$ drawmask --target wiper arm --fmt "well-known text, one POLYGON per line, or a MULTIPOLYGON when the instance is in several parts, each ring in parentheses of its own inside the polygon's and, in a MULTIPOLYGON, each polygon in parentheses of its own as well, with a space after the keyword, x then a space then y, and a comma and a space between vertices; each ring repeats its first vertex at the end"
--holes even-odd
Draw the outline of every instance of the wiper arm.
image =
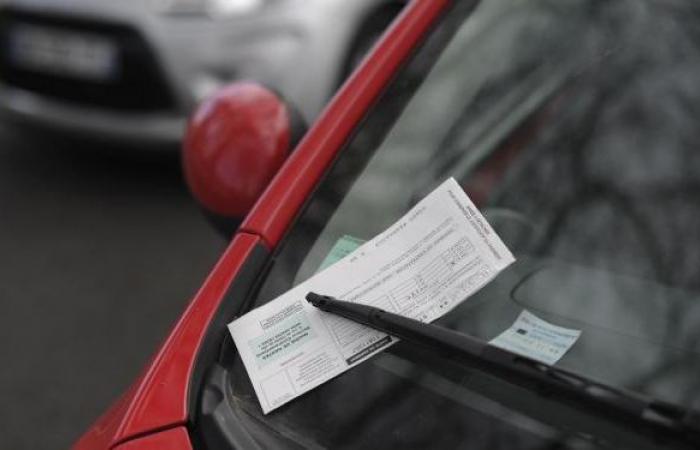
POLYGON ((613 387, 563 369, 554 367, 491 345, 477 338, 429 323, 425 323, 385 311, 378 308, 340 300, 310 292, 305 298, 317 308, 394 336, 406 341, 426 347, 466 366, 486 373, 589 413, 595 414, 622 425, 658 437, 665 437, 696 447, 700 446, 700 412, 634 392, 613 387))

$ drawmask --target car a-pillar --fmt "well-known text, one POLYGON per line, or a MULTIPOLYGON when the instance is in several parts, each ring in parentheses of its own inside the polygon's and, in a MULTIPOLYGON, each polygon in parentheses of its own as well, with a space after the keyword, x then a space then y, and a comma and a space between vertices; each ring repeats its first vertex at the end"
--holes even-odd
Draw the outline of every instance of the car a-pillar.
POLYGON ((306 131, 306 125, 297 110, 273 91, 255 82, 240 80, 221 89, 200 104, 190 118, 184 139, 182 159, 185 178, 191 192, 214 227, 228 238, 232 236, 245 217, 306 131))

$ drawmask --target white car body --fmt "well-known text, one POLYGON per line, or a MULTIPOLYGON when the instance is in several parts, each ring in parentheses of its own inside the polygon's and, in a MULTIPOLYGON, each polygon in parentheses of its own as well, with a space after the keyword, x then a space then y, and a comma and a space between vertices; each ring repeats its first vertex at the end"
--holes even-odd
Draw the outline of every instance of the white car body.
MULTIPOLYGON (((238 79, 256 80, 277 91, 296 108, 308 122, 315 117, 337 87, 350 50, 362 25, 380 8, 396 1, 383 0, 262 0, 259 7, 243 12, 214 16, 202 12, 164 11, 154 0, 0 0, 0 30, 4 27, 5 37, 19 26, 35 25, 34 17, 41 17, 38 26, 52 30, 55 21, 60 30, 81 33, 85 36, 100 35, 114 24, 140 37, 142 46, 150 52, 159 81, 153 85, 167 93, 168 99, 162 107, 134 108, 113 108, 106 102, 84 102, 79 89, 67 100, 39 83, 39 87, 26 85, 25 78, 9 81, 7 63, 0 68, 0 113, 8 118, 39 126, 46 126, 76 134, 143 143, 174 144, 181 140, 188 114, 196 104, 223 84, 238 79)), ((205 0, 176 0, 183 5, 201 5, 205 0)), ((104 36, 120 46, 119 39, 111 31, 104 36)), ((144 95, 126 90, 123 97, 144 95)), ((108 91, 93 87, 96 96, 108 91)))

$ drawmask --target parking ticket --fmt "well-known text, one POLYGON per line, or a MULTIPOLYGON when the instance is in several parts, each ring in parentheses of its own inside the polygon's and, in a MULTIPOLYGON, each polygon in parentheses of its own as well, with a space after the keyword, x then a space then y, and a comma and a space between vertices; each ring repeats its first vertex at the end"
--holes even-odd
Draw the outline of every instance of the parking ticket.
POLYGON ((392 336, 320 310, 307 303, 304 296, 310 291, 372 306, 426 322, 435 320, 461 303, 487 283, 514 261, 513 256, 455 180, 451 178, 442 184, 385 231, 355 249, 347 251, 347 256, 273 300, 253 310, 229 324, 230 331, 264 412, 267 413, 359 364, 398 341, 392 336))

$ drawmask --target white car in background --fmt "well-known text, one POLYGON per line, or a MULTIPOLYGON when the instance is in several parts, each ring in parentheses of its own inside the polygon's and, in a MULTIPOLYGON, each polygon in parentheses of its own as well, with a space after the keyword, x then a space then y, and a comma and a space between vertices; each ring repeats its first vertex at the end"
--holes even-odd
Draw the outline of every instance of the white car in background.
POLYGON ((297 108, 307 122, 315 117, 349 71, 400 10, 404 2, 391 0, 0 0, 0 115, 36 127, 53 129, 79 136, 92 136, 144 144, 176 144, 181 140, 187 115, 198 102, 232 80, 249 79, 258 81, 276 91, 297 108))

